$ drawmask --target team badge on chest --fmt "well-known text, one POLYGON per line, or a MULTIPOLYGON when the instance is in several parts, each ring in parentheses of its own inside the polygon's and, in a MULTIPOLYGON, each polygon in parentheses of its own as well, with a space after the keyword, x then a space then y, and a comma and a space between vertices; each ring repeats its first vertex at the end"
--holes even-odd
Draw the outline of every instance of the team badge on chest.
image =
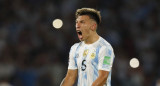
POLYGON ((92 53, 90 57, 92 59, 94 59, 96 54, 94 53, 92 53))
POLYGON ((89 50, 87 48, 85 51, 84 49, 83 56, 84 57, 86 57, 88 53, 89 50))
POLYGON ((93 59, 95 58, 96 54, 96 50, 94 50, 91 54, 90 58, 93 59))

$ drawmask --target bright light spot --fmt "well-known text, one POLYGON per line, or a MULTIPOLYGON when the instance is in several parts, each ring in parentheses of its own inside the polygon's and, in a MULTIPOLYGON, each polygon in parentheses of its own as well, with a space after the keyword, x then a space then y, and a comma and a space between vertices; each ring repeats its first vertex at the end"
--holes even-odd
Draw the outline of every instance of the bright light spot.
POLYGON ((139 67, 139 60, 136 58, 132 58, 130 61, 130 65, 132 68, 136 68, 139 67))
POLYGON ((52 24, 54 28, 58 29, 62 27, 63 23, 61 19, 55 19, 52 24))

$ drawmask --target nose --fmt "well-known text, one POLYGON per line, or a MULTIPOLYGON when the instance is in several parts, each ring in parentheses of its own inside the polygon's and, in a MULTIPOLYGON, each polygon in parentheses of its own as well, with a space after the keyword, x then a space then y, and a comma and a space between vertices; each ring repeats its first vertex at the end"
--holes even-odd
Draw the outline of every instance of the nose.
POLYGON ((77 21, 76 26, 76 28, 80 28, 80 25, 77 21))

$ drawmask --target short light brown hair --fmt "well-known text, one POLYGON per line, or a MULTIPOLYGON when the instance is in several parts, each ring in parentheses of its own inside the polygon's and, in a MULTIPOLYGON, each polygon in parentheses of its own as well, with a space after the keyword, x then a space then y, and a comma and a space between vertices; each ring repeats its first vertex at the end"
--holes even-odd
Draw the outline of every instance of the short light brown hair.
POLYGON ((101 18, 100 11, 97 10, 92 8, 80 8, 82 9, 77 9, 76 13, 75 14, 76 18, 79 16, 84 15, 88 15, 91 19, 95 20, 98 25, 101 23, 101 18))

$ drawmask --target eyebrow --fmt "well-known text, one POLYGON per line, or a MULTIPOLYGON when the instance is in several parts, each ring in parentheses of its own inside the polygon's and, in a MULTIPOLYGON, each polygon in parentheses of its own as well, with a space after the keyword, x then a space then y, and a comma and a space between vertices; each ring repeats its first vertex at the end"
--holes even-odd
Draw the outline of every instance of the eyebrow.
MULTIPOLYGON (((79 20, 82 21, 86 21, 84 20, 79 20)), ((77 22, 77 20, 74 21, 77 22)))

